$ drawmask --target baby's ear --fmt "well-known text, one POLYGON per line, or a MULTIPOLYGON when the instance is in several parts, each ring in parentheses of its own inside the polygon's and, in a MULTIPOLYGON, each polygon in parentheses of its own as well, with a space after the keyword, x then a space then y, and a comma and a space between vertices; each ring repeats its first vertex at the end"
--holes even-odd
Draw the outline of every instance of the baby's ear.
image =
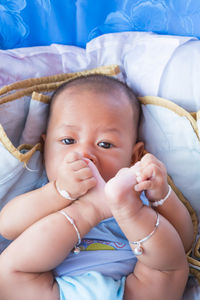
POLYGON ((133 149, 132 160, 132 164, 134 164, 141 159, 144 154, 144 143, 142 142, 138 142, 134 145, 133 149))
POLYGON ((46 134, 41 134, 40 139, 40 144, 42 145, 42 149, 44 149, 44 146, 46 138, 46 134))
POLYGON ((44 134, 41 134, 41 141, 44 142, 45 142, 46 138, 46 134, 42 133, 44 134))

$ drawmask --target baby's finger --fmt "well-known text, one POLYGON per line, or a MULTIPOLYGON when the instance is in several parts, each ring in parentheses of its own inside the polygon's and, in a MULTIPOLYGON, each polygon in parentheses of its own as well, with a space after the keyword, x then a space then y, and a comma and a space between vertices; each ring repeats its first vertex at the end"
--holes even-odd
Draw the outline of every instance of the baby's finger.
POLYGON ((80 196, 84 195, 85 194, 91 189, 96 186, 97 182, 97 181, 95 177, 90 177, 92 178, 89 178, 80 182, 80 196))
POLYGON ((71 170, 76 171, 80 170, 84 168, 88 167, 88 166, 87 162, 82 159, 78 159, 78 160, 71 162, 70 165, 71 170))
POLYGON ((136 170, 136 181, 139 183, 148 179, 152 178, 154 175, 154 165, 152 164, 145 167, 146 168, 141 168, 136 170))
POLYGON ((67 154, 64 158, 64 162, 70 163, 74 162, 83 158, 81 154, 77 152, 71 152, 67 154))
POLYGON ((142 167, 144 168, 150 164, 153 163, 156 165, 160 166, 160 167, 164 164, 153 155, 148 153, 149 154, 144 155, 141 160, 140 162, 142 167))
POLYGON ((75 173, 76 178, 81 181, 84 180, 88 179, 92 177, 94 177, 92 170, 88 167, 87 167, 80 169, 77 171, 75 173))
POLYGON ((134 186, 134 190, 138 192, 143 192, 141 191, 152 189, 152 182, 150 181, 144 181, 140 183, 139 183, 134 186))
POLYGON ((145 167, 146 168, 141 168, 140 170, 136 171, 136 179, 138 183, 144 181, 148 179, 154 180, 156 178, 163 177, 162 171, 159 166, 152 163, 151 164, 145 167))
POLYGON ((84 184, 87 188, 87 190, 91 189, 92 188, 96 185, 97 181, 95 177, 90 177, 92 178, 87 178, 89 179, 84 180, 84 184))

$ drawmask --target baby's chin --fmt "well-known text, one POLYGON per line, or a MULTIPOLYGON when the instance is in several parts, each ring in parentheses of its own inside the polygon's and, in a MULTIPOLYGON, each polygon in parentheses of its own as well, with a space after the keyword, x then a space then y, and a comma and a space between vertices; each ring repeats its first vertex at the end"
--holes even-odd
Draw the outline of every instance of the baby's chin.
POLYGON ((101 175, 104 180, 106 183, 112 179, 113 178, 114 178, 117 173, 114 174, 109 176, 105 175, 106 176, 101 175))

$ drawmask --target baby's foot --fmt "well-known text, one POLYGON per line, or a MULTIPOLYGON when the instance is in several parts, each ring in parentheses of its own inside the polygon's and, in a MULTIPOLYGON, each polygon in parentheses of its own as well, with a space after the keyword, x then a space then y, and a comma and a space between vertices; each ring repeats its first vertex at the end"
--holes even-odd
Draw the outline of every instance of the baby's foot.
POLYGON ((86 195, 83 196, 79 199, 82 201, 88 201, 85 203, 92 204, 95 208, 97 213, 100 220, 102 220, 108 218, 112 216, 110 209, 106 201, 105 190, 105 184, 106 184, 104 180, 101 176, 98 170, 94 164, 94 163, 88 160, 88 165, 92 171, 93 175, 94 176, 96 180, 96 183, 95 187, 94 187, 88 191, 86 195))
POLYGON ((126 193, 131 189, 132 189, 137 182, 136 179, 136 175, 134 169, 136 168, 132 167, 130 168, 123 168, 120 170, 118 172, 115 176, 106 183, 105 189, 106 195, 112 198, 119 197, 123 196, 125 192, 126 193))
POLYGON ((137 183, 136 176, 136 169, 134 166, 130 168, 124 168, 119 171, 116 175, 115 177, 114 177, 106 183, 105 188, 105 192, 108 203, 113 214, 113 215, 121 213, 126 215, 130 210, 131 212, 134 206, 136 211, 138 211, 138 210, 142 205, 139 195, 134 189, 134 187, 137 183))

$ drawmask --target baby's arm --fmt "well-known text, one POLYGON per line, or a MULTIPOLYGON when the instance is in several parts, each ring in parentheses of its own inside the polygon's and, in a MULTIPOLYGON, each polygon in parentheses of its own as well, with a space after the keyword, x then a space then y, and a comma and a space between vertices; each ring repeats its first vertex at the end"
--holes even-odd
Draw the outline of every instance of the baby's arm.
MULTIPOLYGON (((167 172, 164 164, 151 154, 147 154, 135 165, 136 169, 136 175, 137 183, 135 186, 135 190, 139 192, 145 190, 145 193, 150 202, 150 204, 164 198, 167 195, 169 188, 167 181, 167 172)), ((153 208, 157 211, 157 212, 166 218, 175 228, 179 234, 184 245, 185 251, 188 251, 191 247, 193 239, 193 227, 191 218, 188 211, 184 205, 172 190, 167 199, 163 204, 153 208)))
MULTIPOLYGON (((58 287, 50 271, 63 261, 63 260, 78 242, 79 238, 83 237, 89 230, 103 219, 111 216, 109 208, 107 207, 104 195, 104 189, 105 183, 98 172, 95 166, 91 166, 95 174, 96 182, 96 186, 83 196, 77 201, 72 202, 72 204, 63 209, 65 215, 59 212, 51 214, 41 219, 28 228, 17 238, 10 244, 0 256, 0 298, 5 300, 38 299, 48 299, 59 299, 59 294, 58 287), (73 222, 70 222, 70 217, 73 222)), ((89 166, 93 164, 89 161, 89 166)))
MULTIPOLYGON (((63 208, 71 204, 72 201, 64 198, 58 191, 55 184, 55 181, 51 181, 43 187, 16 197, 3 208, 0 213, 0 234, 8 239, 14 239, 31 225, 42 218, 63 208)), ((56 182, 60 190, 66 190, 72 198, 77 198, 84 194, 96 184, 96 180, 93 175, 91 169, 88 165, 88 161, 82 157, 79 153, 71 153, 65 157, 63 164, 59 167, 56 182)))

